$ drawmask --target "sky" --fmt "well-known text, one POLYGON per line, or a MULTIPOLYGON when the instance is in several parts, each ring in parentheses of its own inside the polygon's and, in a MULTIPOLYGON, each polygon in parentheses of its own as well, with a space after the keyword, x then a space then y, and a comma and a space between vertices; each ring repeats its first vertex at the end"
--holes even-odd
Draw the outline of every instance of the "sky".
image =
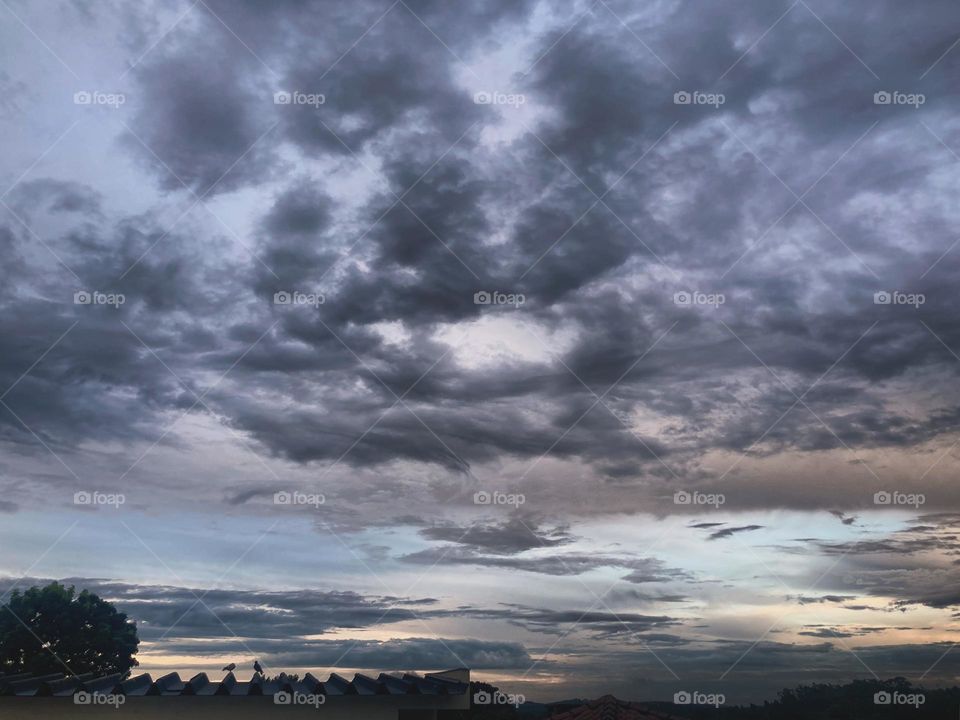
POLYGON ((722 693, 729 702, 760 701, 799 683, 900 676, 928 686, 955 685, 960 667, 960 570, 958 235, 960 8, 955 2, 782 0, 692 1, 435 0, 115 2, 0 0, 0 597, 55 578, 105 596, 138 622, 140 671, 213 672, 232 661, 246 674, 257 657, 268 673, 472 669, 474 676, 539 701, 613 693, 625 699, 669 699, 677 690, 722 693))

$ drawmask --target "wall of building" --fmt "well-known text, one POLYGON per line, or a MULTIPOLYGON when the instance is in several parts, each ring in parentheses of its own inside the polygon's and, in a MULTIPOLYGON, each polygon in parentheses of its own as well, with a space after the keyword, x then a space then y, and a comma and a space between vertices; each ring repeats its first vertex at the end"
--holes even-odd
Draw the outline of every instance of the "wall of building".
POLYGON ((443 697, 412 696, 336 696, 328 698, 323 704, 277 705, 271 696, 258 697, 242 696, 185 697, 181 696, 128 698, 120 705, 76 705, 71 698, 15 697, 0 697, 0 717, 4 720, 89 720, 104 718, 110 720, 240 720, 260 720, 264 718, 327 720, 397 720, 401 708, 406 710, 404 719, 435 720, 436 710, 469 708, 468 695, 443 697))

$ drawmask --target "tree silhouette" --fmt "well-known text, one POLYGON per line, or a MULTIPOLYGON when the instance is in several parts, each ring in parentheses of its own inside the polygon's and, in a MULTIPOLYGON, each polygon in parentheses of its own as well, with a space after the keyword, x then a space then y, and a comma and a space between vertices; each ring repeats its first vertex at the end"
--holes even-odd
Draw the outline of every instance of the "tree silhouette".
POLYGON ((73 588, 54 582, 44 587, 33 587, 22 594, 18 589, 12 593, 8 604, 0 608, 0 672, 7 674, 18 673, 47 674, 51 673, 108 675, 118 673, 124 676, 138 663, 134 657, 139 643, 135 623, 116 610, 112 604, 85 590, 77 594, 73 588))

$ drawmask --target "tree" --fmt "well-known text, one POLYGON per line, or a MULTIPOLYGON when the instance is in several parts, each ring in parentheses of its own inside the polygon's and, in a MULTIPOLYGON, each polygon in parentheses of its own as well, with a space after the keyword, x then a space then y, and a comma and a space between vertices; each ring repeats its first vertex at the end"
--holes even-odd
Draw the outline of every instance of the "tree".
POLYGON ((298 673, 283 673, 273 676, 268 676, 264 678, 264 682, 287 682, 294 683, 299 682, 300 678, 298 673))
POLYGON ((85 589, 77 594, 73 588, 54 582, 44 587, 33 587, 23 593, 15 589, 8 604, 0 608, 0 674, 19 673, 48 674, 52 673, 110 675, 118 672, 126 678, 131 667, 139 665, 134 657, 139 644, 135 623, 111 604, 85 589))

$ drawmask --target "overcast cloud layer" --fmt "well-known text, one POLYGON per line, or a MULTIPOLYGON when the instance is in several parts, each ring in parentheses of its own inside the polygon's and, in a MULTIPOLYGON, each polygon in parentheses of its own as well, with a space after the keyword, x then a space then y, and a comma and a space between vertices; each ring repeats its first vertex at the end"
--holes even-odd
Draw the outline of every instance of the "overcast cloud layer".
POLYGON ((894 675, 953 684, 960 584, 957 565, 960 324, 957 320, 960 10, 955 2, 647 2, 358 2, 59 3, 57 10, 12 0, 0 5, 0 476, 4 589, 65 576, 116 601, 140 623, 143 667, 218 669, 229 658, 279 669, 436 669, 465 663, 480 676, 544 699, 613 692, 637 699, 667 697, 678 688, 720 688, 732 699, 760 699, 802 681, 894 675))

